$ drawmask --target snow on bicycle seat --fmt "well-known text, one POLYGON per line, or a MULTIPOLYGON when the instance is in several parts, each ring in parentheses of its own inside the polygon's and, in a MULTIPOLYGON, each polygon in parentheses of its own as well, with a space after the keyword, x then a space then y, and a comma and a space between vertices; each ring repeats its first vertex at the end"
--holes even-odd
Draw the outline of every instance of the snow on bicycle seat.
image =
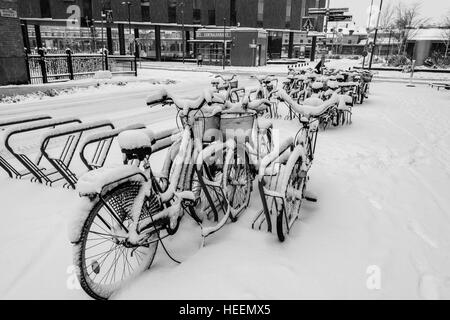
POLYGON ((321 99, 317 97, 311 97, 304 100, 304 105, 312 106, 314 107, 319 106, 325 102, 321 99))
POLYGON ((323 87, 323 83, 319 81, 316 81, 312 83, 311 86, 314 89, 322 89, 323 87))
POLYGON ((341 86, 357 86, 360 84, 356 82, 342 82, 338 84, 341 86))
POLYGON ((147 105, 151 105, 160 102, 167 97, 167 92, 165 88, 161 88, 153 92, 147 97, 146 101, 147 105))
POLYGON ((155 141, 155 136, 153 132, 149 129, 140 129, 136 130, 127 130, 120 133, 118 137, 118 142, 121 149, 124 154, 130 159, 136 159, 143 160, 147 155, 151 154, 152 150, 151 148, 155 141))
POLYGON ((337 81, 333 80, 329 80, 327 83, 327 86, 332 89, 337 89, 339 87, 339 83, 337 81))

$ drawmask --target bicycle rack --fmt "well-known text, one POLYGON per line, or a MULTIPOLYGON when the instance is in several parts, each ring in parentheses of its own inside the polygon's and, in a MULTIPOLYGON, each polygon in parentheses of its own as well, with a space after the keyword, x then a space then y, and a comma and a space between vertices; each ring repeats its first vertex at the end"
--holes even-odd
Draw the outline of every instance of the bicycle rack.
MULTIPOLYGON (((39 115, 35 116, 18 117, 10 119, 2 120, 0 122, 0 132, 5 130, 9 127, 15 125, 27 123, 34 122, 42 120, 48 120, 52 118, 48 115, 39 115)), ((0 167, 4 169, 10 178, 16 177, 20 175, 19 171, 10 163, 6 159, 0 155, 0 167)))
POLYGON ((272 232, 272 216, 276 216, 284 211, 285 209, 284 195, 277 192, 282 174, 282 166, 285 165, 291 153, 294 148, 294 144, 292 140, 288 140, 285 144, 281 146, 279 152, 270 154, 262 161, 258 179, 258 188, 263 208, 256 216, 252 224, 252 229, 256 229, 261 230, 264 223, 266 223, 268 232, 272 232))
POLYGON ((109 153, 112 144, 114 139, 122 132, 128 130, 142 129, 146 126, 142 124, 135 124, 124 128, 116 129, 110 131, 93 134, 86 137, 81 146, 80 151, 80 158, 82 162, 86 167, 89 171, 103 167, 109 153), (96 144, 94 153, 90 158, 87 154, 88 147, 96 144))
POLYGON ((31 174, 33 176, 30 181, 36 181, 42 183, 42 181, 49 181, 49 177, 57 173, 56 171, 48 172, 44 172, 48 169, 41 167, 42 153, 38 154, 36 160, 32 161, 26 154, 15 151, 10 144, 10 140, 12 136, 34 131, 45 129, 49 129, 65 125, 77 123, 81 123, 81 120, 74 118, 69 118, 44 120, 40 120, 36 122, 32 122, 29 117, 28 120, 24 123, 17 124, 10 128, 6 129, 4 133, 5 139, 4 141, 5 147, 27 171, 20 171, 11 165, 7 167, 11 170, 11 177, 18 179, 31 174))
POLYGON ((49 179, 46 180, 46 184, 52 185, 53 183, 63 179, 66 181, 64 187, 75 189, 75 186, 78 179, 75 173, 70 169, 70 165, 80 140, 83 134, 88 131, 100 129, 110 130, 114 130, 114 127, 112 123, 108 121, 99 121, 90 123, 73 125, 68 127, 53 130, 44 135, 43 138, 40 150, 42 155, 56 170, 59 174, 61 176, 53 180, 49 179), (63 148, 59 156, 55 157, 50 154, 47 149, 51 141, 61 137, 67 137, 63 148))

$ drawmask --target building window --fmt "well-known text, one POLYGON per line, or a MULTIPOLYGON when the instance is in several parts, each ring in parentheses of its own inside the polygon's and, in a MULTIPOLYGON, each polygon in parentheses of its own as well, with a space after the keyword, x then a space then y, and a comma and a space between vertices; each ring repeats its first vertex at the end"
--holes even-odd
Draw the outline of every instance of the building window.
POLYGON ((230 0, 230 25, 237 25, 237 21, 236 4, 236 0, 230 0))
POLYGON ((287 0, 286 3, 286 19, 285 24, 286 28, 290 28, 291 22, 291 14, 292 4, 292 0, 287 0))
POLYGON ((348 40, 348 44, 352 44, 352 40, 348 40))
POLYGON ((258 0, 257 17, 257 26, 259 27, 263 27, 264 9, 264 0, 258 0))
POLYGON ((200 24, 201 22, 201 0, 193 0, 193 23, 196 24, 200 24))
POLYGON ((169 0, 168 3, 168 22, 171 23, 177 23, 177 0, 169 0))
POLYGON ((49 0, 40 0, 40 4, 41 18, 51 18, 51 12, 49 0))
POLYGON ((215 11, 214 9, 212 10, 208 10, 208 24, 210 25, 214 25, 216 24, 215 19, 215 11))
POLYGON ((92 19, 93 15, 91 14, 93 13, 92 6, 92 0, 83 0, 83 16, 87 18, 92 19))
POLYGON ((141 0, 141 7, 142 21, 150 22, 150 1, 148 0, 141 0))
MULTIPOLYGON (((112 8, 111 4, 111 0, 105 0, 103 1, 102 2, 102 10, 111 10, 112 8)), ((141 0, 141 3, 147 2, 149 6, 149 0, 141 0)))

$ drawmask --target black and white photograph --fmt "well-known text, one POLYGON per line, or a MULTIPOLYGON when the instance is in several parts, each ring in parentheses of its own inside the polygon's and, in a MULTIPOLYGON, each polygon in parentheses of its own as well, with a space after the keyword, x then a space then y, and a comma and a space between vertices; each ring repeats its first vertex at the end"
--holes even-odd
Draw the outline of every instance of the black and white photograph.
POLYGON ((110 300, 179 301, 168 309, 168 318, 261 317, 275 314, 276 301, 349 300, 450 300, 450 0, 0 0, 0 257, 0 300, 110 300), (210 307, 207 301, 229 301, 210 307))

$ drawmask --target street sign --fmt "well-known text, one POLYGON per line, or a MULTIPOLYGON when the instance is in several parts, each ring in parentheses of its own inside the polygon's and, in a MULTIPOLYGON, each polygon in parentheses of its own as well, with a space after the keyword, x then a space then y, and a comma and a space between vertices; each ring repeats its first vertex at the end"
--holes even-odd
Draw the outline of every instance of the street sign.
POLYGON ((326 34, 324 32, 310 31, 307 33, 307 37, 317 37, 318 39, 325 38, 326 36, 326 34))
POLYGON ((312 23, 310 19, 306 19, 306 20, 303 26, 303 30, 309 31, 314 28, 312 23))
POLYGON ((106 23, 113 23, 114 21, 113 22, 113 17, 112 10, 105 10, 106 19, 106 23))
POLYGON ((341 15, 349 11, 349 8, 309 8, 307 12, 311 15, 341 15))
POLYGON ((331 15, 328 17, 328 21, 331 22, 339 22, 352 21, 353 18, 352 15, 331 15))
POLYGON ((16 18, 18 17, 17 12, 16 10, 10 9, 0 9, 0 16, 10 18, 16 18))
POLYGON ((367 57, 368 53, 365 49, 362 53, 363 58, 364 57, 367 57))

